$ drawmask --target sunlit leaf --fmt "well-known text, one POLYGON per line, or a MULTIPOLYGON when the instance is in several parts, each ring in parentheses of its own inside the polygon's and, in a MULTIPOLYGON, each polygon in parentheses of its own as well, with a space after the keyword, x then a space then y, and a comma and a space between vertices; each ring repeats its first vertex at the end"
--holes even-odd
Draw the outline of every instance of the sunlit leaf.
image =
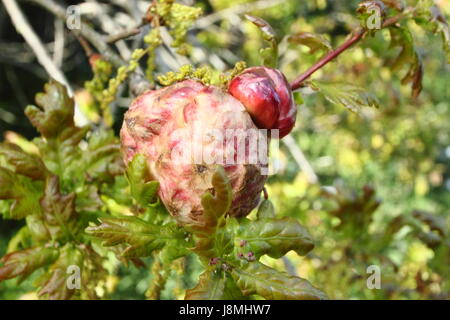
POLYGON ((393 71, 398 71, 405 66, 408 66, 407 72, 402 79, 402 84, 411 83, 412 91, 412 97, 416 98, 420 93, 422 89, 423 69, 422 59, 421 58, 415 47, 413 37, 411 33, 408 29, 400 27, 390 27, 391 39, 391 47, 401 46, 401 50, 399 54, 392 64, 393 71))
POLYGON ((269 46, 260 50, 260 54, 264 65, 268 67, 276 68, 278 59, 278 43, 276 39, 276 35, 275 32, 268 22, 258 17, 247 14, 246 13, 245 17, 260 29, 262 33, 263 38, 269 45, 269 46))
POLYGON ((27 176, 34 180, 37 179, 44 179, 47 173, 47 169, 41 159, 37 156, 28 154, 24 151, 18 146, 14 144, 8 143, 0 143, 0 156, 4 156, 7 162, 13 166, 15 172, 22 175, 27 176))
POLYGON ((73 118, 74 114, 74 101, 69 96, 66 88, 61 84, 54 80, 53 80, 45 85, 45 93, 39 93, 36 97, 36 102, 39 107, 33 106, 28 106, 25 111, 26 114, 31 122, 44 137, 48 138, 53 137, 66 128, 74 126, 73 118))
POLYGON ((275 210, 273 205, 271 201, 267 199, 264 199, 258 207, 257 216, 258 219, 273 218, 275 217, 275 210))
POLYGON ((91 226, 86 229, 87 232, 103 240, 103 246, 113 246, 121 244, 126 244, 127 246, 122 255, 127 258, 142 257, 151 255, 153 251, 161 249, 170 242, 184 239, 184 234, 178 228, 173 225, 158 226, 144 221, 136 217, 122 217, 120 218, 100 218, 101 225, 95 226, 91 226))
POLYGON ((75 210, 75 194, 71 193, 66 195, 61 194, 58 177, 54 176, 50 176, 47 180, 44 195, 40 202, 45 223, 53 238, 56 239, 63 237, 70 240, 76 221, 74 218, 78 215, 75 210))
POLYGON ((147 161, 144 155, 136 154, 133 159, 128 165, 126 172, 127 177, 130 186, 131 194, 138 204, 145 207, 156 202, 157 200, 157 192, 159 187, 159 183, 151 178, 150 172, 147 165, 147 161))
POLYGON ((443 49, 446 54, 447 61, 450 65, 450 30, 449 25, 444 15, 439 7, 435 5, 434 1, 420 1, 417 8, 415 17, 415 21, 426 29, 432 32, 441 36, 442 40, 443 49))
POLYGON ((198 285, 192 289, 186 291, 185 300, 219 300, 223 299, 224 291, 225 290, 226 276, 218 272, 210 271, 206 271, 200 275, 198 285))
POLYGON ((234 225, 238 228, 234 230, 235 236, 235 252, 241 253, 243 257, 247 257, 249 253, 257 259, 262 255, 266 254, 274 258, 279 258, 283 256, 292 249, 300 255, 304 255, 313 249, 314 245, 311 237, 307 231, 293 218, 286 217, 281 219, 267 218, 254 221, 247 219, 240 220, 239 223, 234 225))
POLYGON ((346 108, 351 111, 358 113, 365 107, 379 107, 379 103, 375 96, 368 92, 364 89, 348 83, 333 83, 321 81, 311 81, 310 85, 312 89, 317 91, 333 104, 346 108))
POLYGON ((386 15, 386 10, 385 6, 383 2, 379 0, 366 0, 368 1, 363 1, 359 3, 356 11, 359 19, 360 19, 362 27, 368 29, 366 30, 371 31, 371 23, 376 23, 375 19, 379 19, 379 27, 381 27, 383 20, 386 15))
POLYGON ((322 300, 327 299, 325 294, 311 285, 307 280, 297 277, 288 275, 268 267, 261 263, 257 262, 251 262, 240 268, 233 268, 232 275, 235 280, 237 285, 242 291, 246 295, 258 294, 266 299, 273 300, 322 300))
POLYGON ((331 51, 332 49, 331 45, 327 39, 320 35, 307 32, 300 32, 293 35, 289 36, 288 40, 289 42, 306 46, 310 49, 310 53, 314 53, 320 50, 327 52, 331 51))
POLYGON ((119 141, 112 130, 100 129, 92 133, 88 140, 88 147, 82 158, 83 167, 86 172, 91 178, 100 180, 101 181, 111 181, 112 178, 123 173, 124 169, 123 162, 120 152, 120 145, 119 141))

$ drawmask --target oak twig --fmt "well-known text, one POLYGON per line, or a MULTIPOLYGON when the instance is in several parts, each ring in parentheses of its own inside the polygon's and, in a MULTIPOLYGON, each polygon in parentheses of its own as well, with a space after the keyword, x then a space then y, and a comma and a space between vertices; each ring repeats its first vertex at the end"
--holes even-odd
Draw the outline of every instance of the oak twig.
MULTIPOLYGON (((307 70, 296 78, 291 84, 291 89, 294 90, 301 88, 303 85, 304 81, 317 71, 336 58, 342 53, 353 46, 354 44, 358 42, 367 34, 368 30, 362 28, 358 28, 357 30, 352 32, 345 42, 336 49, 330 52, 307 70)), ((393 25, 403 18, 410 9, 404 10, 404 12, 392 17, 385 20, 382 25, 382 29, 393 25)))

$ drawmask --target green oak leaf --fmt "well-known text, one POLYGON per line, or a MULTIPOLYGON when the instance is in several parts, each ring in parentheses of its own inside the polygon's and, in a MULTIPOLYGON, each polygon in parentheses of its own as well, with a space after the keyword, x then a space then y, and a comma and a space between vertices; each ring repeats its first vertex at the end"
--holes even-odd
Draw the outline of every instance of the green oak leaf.
POLYGON ((120 144, 113 131, 101 128, 102 129, 97 130, 89 136, 87 150, 83 152, 82 163, 84 170, 91 178, 100 180, 101 181, 109 181, 116 176, 123 173, 123 161, 120 152, 120 144))
POLYGON ((386 15, 387 10, 384 3, 379 0, 366 0, 368 1, 363 1, 359 3, 356 11, 362 27, 366 29, 369 32, 374 32, 378 29, 371 29, 369 24, 371 21, 371 19, 380 19, 380 29, 382 24, 383 20, 386 15))
POLYGON ((257 294, 269 300, 322 300, 327 299, 325 294, 311 285, 308 281, 299 277, 291 276, 266 266, 258 262, 249 262, 241 268, 234 268, 231 272, 232 276, 235 280, 237 285, 242 291, 244 295, 248 295, 257 294))
POLYGON ((0 259, 1 266, 0 267, 0 281, 18 277, 20 282, 27 278, 32 273, 38 269, 53 263, 58 257, 59 253, 58 249, 53 248, 35 247, 9 253, 0 259))
POLYGON ((122 256, 126 258, 132 258, 143 257, 151 255, 153 251, 161 249, 170 242, 184 240, 184 233, 177 227, 173 224, 169 224, 162 226, 155 225, 144 221, 136 217, 129 216, 118 218, 100 218, 101 225, 95 226, 91 226, 86 229, 87 232, 102 240, 102 245, 107 246, 114 246, 122 244, 126 244, 126 249, 122 252, 122 256))
POLYGON ((66 195, 61 194, 58 177, 53 175, 47 178, 44 195, 40 201, 44 222, 51 235, 54 240, 64 238, 67 240, 71 239, 76 230, 77 224, 77 219, 74 219, 78 216, 75 207, 75 199, 76 195, 73 192, 66 195))
POLYGON ((247 14, 244 16, 251 22, 259 28, 262 33, 263 38, 269 45, 269 46, 260 50, 260 54, 263 62, 263 65, 268 67, 275 68, 277 67, 278 59, 278 43, 275 32, 268 22, 258 17, 247 14))
POLYGON ((275 216, 275 210, 273 205, 271 201, 267 199, 264 199, 259 206, 257 212, 257 219, 272 218, 276 217, 275 216))
POLYGON ((327 100, 331 103, 345 108, 353 112, 358 113, 365 107, 374 107, 378 108, 379 104, 377 98, 362 88, 346 83, 333 83, 321 81, 310 81, 309 84, 312 89, 317 91, 327 100))
POLYGON ((283 256, 289 251, 293 250, 300 255, 304 255, 313 249, 314 244, 310 235, 294 218, 286 217, 281 219, 265 218, 256 220, 242 219, 238 223, 234 223, 234 249, 236 256, 246 257, 249 254, 256 259, 265 254, 274 258, 279 258, 283 256))
POLYGON ((80 275, 81 277, 84 264, 84 253, 79 249, 69 244, 61 248, 59 257, 51 267, 48 273, 43 276, 43 282, 38 293, 38 297, 50 300, 68 300, 74 295, 76 288, 69 288, 68 283, 69 280, 68 275, 68 271, 75 266, 80 270, 80 275))
POLYGON ((419 2, 416 8, 416 13, 414 16, 414 20, 421 26, 425 29, 430 31, 441 36, 443 49, 446 55, 447 61, 450 65, 450 28, 445 16, 437 5, 435 5, 435 1, 427 0, 419 2))
POLYGON ((199 281, 195 287, 186 291, 185 300, 243 300, 248 299, 242 293, 232 278, 229 274, 218 270, 207 270, 199 276, 199 281))
POLYGON ((222 166, 218 166, 212 178, 212 187, 213 185, 215 195, 207 191, 202 197, 201 201, 204 211, 202 224, 190 225, 186 226, 186 230, 193 232, 195 241, 195 246, 193 250, 202 256, 208 258, 212 257, 219 253, 216 249, 222 252, 222 240, 226 240, 223 233, 216 234, 218 229, 224 225, 224 218, 231 205, 232 195, 231 185, 224 169, 222 166))
POLYGON ((213 270, 208 270, 200 275, 198 284, 193 288, 186 291, 185 300, 221 300, 224 294, 225 286, 226 279, 224 275, 220 273, 213 270))
POLYGON ((39 204, 39 200, 42 194, 41 190, 32 182, 30 178, 18 175, 6 168, 0 167, 0 199, 12 199, 13 201, 8 214, 4 214, 6 218, 21 219, 30 214, 39 213, 41 209, 39 204))
POLYGON ((422 89, 423 69, 423 65, 422 60, 415 46, 413 36, 410 30, 400 27, 395 26, 390 28, 391 40, 391 48, 394 47, 400 46, 401 50, 399 54, 392 63, 392 70, 395 72, 406 66, 408 67, 406 73, 402 79, 402 84, 411 83, 412 91, 412 97, 415 98, 419 95, 422 89))
POLYGON ((7 162, 14 168, 14 172, 28 177, 34 180, 44 180, 47 173, 47 169, 41 159, 35 155, 31 155, 22 150, 20 147, 14 144, 5 142, 6 143, 0 143, 0 156, 4 156, 7 162))
POLYGON ((44 88, 45 92, 36 95, 36 104, 40 107, 34 106, 28 106, 25 111, 26 114, 33 125, 44 137, 49 138, 53 137, 57 135, 66 128, 74 126, 73 118, 74 116, 74 101, 69 96, 67 90, 64 85, 52 79, 50 82, 46 83, 44 88))
POLYGON ((130 186, 131 194, 138 204, 144 207, 157 202, 157 192, 159 187, 159 183, 157 181, 151 180, 151 175, 147 165, 146 159, 144 155, 140 154, 136 154, 132 160, 128 165, 126 172, 126 175, 130 186))
POLYGON ((231 186, 228 178, 223 167, 219 166, 213 175, 212 180, 212 185, 216 195, 212 195, 210 192, 206 192, 202 197, 201 202, 205 212, 206 222, 206 227, 216 227, 219 219, 223 217, 228 211, 231 205, 232 195, 231 186))
POLYGON ((41 138, 37 138, 33 141, 37 146, 48 169, 55 174, 61 177, 62 181, 71 181, 75 179, 80 179, 84 176, 81 173, 83 169, 80 162, 84 155, 78 144, 83 140, 90 128, 88 125, 81 128, 75 127, 65 127, 55 136, 45 139, 41 138))
POLYGON ((300 32, 295 34, 288 37, 288 41, 291 43, 307 46, 310 50, 310 53, 314 53, 321 50, 327 53, 332 50, 332 47, 328 40, 323 37, 323 36, 307 32, 300 32))

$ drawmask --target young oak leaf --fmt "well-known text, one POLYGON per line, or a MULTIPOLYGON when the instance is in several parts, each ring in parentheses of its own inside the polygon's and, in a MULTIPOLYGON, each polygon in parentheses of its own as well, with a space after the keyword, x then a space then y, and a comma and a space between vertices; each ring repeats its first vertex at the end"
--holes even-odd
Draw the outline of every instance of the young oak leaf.
POLYGON ((156 203, 158 199, 157 194, 158 189, 159 185, 158 181, 152 180, 150 172, 147 165, 147 161, 144 155, 140 154, 136 154, 133 159, 129 164, 126 170, 126 174, 130 187, 131 194, 138 204, 144 207, 156 203))
POLYGON ((402 84, 411 83, 412 91, 412 97, 416 99, 422 90, 423 68, 422 60, 416 49, 411 31, 402 27, 390 27, 391 41, 391 47, 401 46, 401 50, 399 54, 392 63, 392 70, 397 71, 406 65, 408 65, 407 73, 405 75, 402 79, 402 84))
POLYGON ((435 34, 439 34, 441 36, 442 40, 443 49, 446 55, 447 63, 450 63, 450 28, 445 16, 442 12, 440 8, 436 5, 434 1, 420 1, 416 8, 416 13, 414 17, 416 22, 424 28, 435 34))
POLYGON ((207 270, 199 276, 199 281, 195 287, 186 291, 185 300, 244 300, 248 297, 243 296, 241 290, 237 286, 231 276, 227 273, 216 270, 207 270))
POLYGON ((59 178, 53 175, 46 179, 46 185, 44 195, 40 201, 45 225, 46 225, 53 239, 62 239, 60 238, 70 239, 76 228, 77 219, 73 219, 78 215, 75 209, 75 193, 64 195, 60 193, 59 178))
POLYGON ((226 277, 222 274, 215 272, 212 270, 208 270, 200 274, 199 281, 195 287, 186 291, 185 300, 219 300, 223 299, 225 289, 226 277))
POLYGON ((371 94, 367 92, 362 88, 346 83, 333 83, 321 81, 311 81, 307 83, 314 90, 319 92, 327 100, 331 103, 345 108, 353 112, 358 113, 365 107, 374 107, 378 108, 379 104, 377 98, 371 94))
POLYGON ((382 1, 378 0, 368 0, 359 3, 356 11, 359 19, 363 28, 364 28, 369 32, 374 32, 381 27, 383 21, 386 15, 387 11, 385 5, 382 1), (373 28, 372 24, 375 24, 376 27, 377 28, 373 28))
POLYGON ((257 212, 257 218, 258 220, 266 218, 274 218, 275 216, 275 209, 271 201, 267 199, 264 199, 259 206, 257 212))
POLYGON ((14 144, 10 143, 0 143, 0 156, 4 156, 8 164, 15 168, 14 169, 15 173, 23 175, 28 177, 34 180, 43 180, 48 172, 47 169, 41 159, 35 155, 28 154, 24 151, 18 146, 14 144))
POLYGON ((63 129, 74 126, 73 118, 74 116, 74 101, 69 96, 66 88, 60 83, 52 79, 49 83, 46 83, 44 88, 45 92, 36 95, 36 102, 39 107, 29 105, 25 110, 25 113, 31 122, 44 137, 48 138, 53 137, 60 133, 63 129))
POLYGON ((295 34, 288 37, 288 42, 295 44, 303 45, 309 47, 310 53, 314 53, 321 50, 327 53, 332 50, 332 47, 328 40, 323 37, 323 36, 307 32, 300 32, 295 34))
POLYGON ((234 234, 235 251, 237 256, 244 256, 249 253, 256 259, 266 254, 273 258, 279 258, 283 256, 292 249, 300 255, 304 255, 313 249, 314 245, 312 238, 306 230, 293 218, 286 217, 281 219, 268 218, 264 218, 256 220, 243 219, 233 224, 235 229, 234 234))
MULTIPOLYGON (((77 288, 76 283, 72 283, 73 287, 69 286, 68 270, 71 268, 76 267, 80 270, 80 276, 82 275, 81 270, 83 270, 84 262, 84 255, 81 250, 69 244, 60 250, 60 254, 56 262, 52 265, 48 274, 44 275, 44 281, 38 293, 38 297, 44 297, 49 300, 68 300, 74 295, 77 288)), ((81 281, 81 279, 74 279, 74 281, 81 281)))
POLYGON ((201 201, 204 211, 204 216, 202 220, 202 224, 197 224, 187 225, 186 229, 194 233, 195 247, 193 250, 204 257, 211 258, 217 253, 215 249, 216 240, 217 236, 216 231, 224 222, 224 217, 230 208, 232 199, 232 192, 230 182, 222 166, 218 166, 212 178, 212 184, 214 192, 214 196, 211 192, 206 192, 202 197, 201 201))
POLYGON ((124 169, 123 161, 120 152, 120 145, 112 130, 99 129, 90 136, 88 140, 88 147, 82 158, 82 165, 85 171, 91 178, 102 181, 109 181, 118 175, 123 173, 124 169))
POLYGON ((263 38, 269 45, 268 47, 260 49, 260 53, 263 63, 263 65, 268 67, 275 68, 277 67, 278 53, 278 43, 275 32, 268 22, 258 17, 247 14, 244 16, 251 22, 255 25, 261 30, 263 38))
POLYGON ((91 226, 86 229, 87 232, 103 240, 102 246, 114 246, 122 244, 127 244, 126 249, 122 252, 122 256, 126 258, 132 258, 143 257, 151 255, 153 251, 162 249, 168 242, 184 239, 184 235, 176 226, 169 224, 162 226, 154 225, 144 221, 136 217, 128 216, 130 217, 112 218, 100 218, 101 225, 95 226, 91 226))
POLYGON ((21 176, 6 168, 0 167, 0 200, 9 199, 13 200, 9 210, 8 218, 17 219, 21 219, 28 215, 35 213, 39 213, 41 209, 39 204, 39 200, 42 194, 41 190, 27 177, 21 176))
POLYGON ((38 269, 53 263, 58 258, 59 254, 58 249, 52 248, 34 247, 10 253, 0 259, 0 263, 3 264, 0 268, 0 281, 18 277, 20 282, 27 278, 32 273, 38 269))
POLYGON ((217 226, 218 220, 226 214, 230 208, 231 204, 232 197, 232 193, 230 183, 228 178, 223 167, 219 166, 216 170, 212 178, 212 184, 214 189, 215 195, 208 192, 203 195, 201 201, 203 207, 205 211, 205 215, 207 216, 206 223, 206 227, 213 227, 217 226))
POLYGON ((325 294, 311 285, 308 281, 299 277, 291 276, 268 267, 261 263, 257 262, 249 262, 241 268, 233 268, 231 274, 244 295, 249 295, 256 294, 261 296, 268 300, 323 300, 327 299, 325 294))

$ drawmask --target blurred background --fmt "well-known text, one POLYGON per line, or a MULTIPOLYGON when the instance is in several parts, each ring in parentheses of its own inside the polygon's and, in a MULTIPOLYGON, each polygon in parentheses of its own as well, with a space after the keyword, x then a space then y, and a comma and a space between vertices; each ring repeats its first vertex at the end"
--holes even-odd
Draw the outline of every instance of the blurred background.
MULTIPOLYGON (((334 83, 349 83, 363 88, 379 100, 380 108, 366 108, 353 112, 334 104, 310 90, 296 94, 299 110, 297 125, 293 133, 281 145, 281 171, 270 178, 267 189, 279 216, 296 216, 311 233, 317 246, 307 257, 299 257, 291 251, 282 261, 268 258, 263 262, 306 278, 334 299, 450 299, 450 128, 450 67, 443 52, 441 39, 428 33, 411 22, 415 43, 425 66, 422 92, 418 98, 412 99, 410 86, 400 84, 406 68, 393 72, 388 64, 398 55, 399 48, 390 48, 390 33, 382 31, 366 39, 313 76, 334 83), (381 271, 381 289, 369 289, 367 285, 368 267, 374 265, 381 271)), ((205 0, 183 2, 204 8, 204 15, 195 24, 188 37, 192 45, 190 61, 164 46, 157 50, 157 73, 163 73, 190 62, 198 66, 207 64, 218 70, 226 70, 242 59, 249 65, 261 65, 258 50, 265 45, 260 30, 242 16, 245 12, 261 17, 272 25, 280 42, 279 68, 290 81, 323 56, 321 51, 311 53, 307 47, 289 43, 286 37, 301 31, 322 34, 335 48, 359 22, 354 13, 359 1, 295 0, 205 0)), ((25 41, 15 30, 3 5, 0 5, 0 140, 19 134, 29 139, 38 135, 23 113, 25 106, 34 102, 34 95, 41 90, 48 76, 25 41)), ((48 13, 30 1, 19 1, 20 7, 46 48, 69 82, 82 109, 87 100, 84 82, 92 77, 91 65, 77 39, 48 13)), ((79 4, 96 29, 108 35, 133 26, 144 13, 150 1, 59 1, 66 5, 79 4)), ((110 277, 111 299, 142 299, 151 275, 148 269, 138 269, 132 266, 114 266, 114 274, 110 277)), ((0 299, 14 299, 24 297, 33 287, 33 277, 19 287, 15 279, 0 283, 0 299)), ((22 225, 21 221, 2 220, 0 215, 0 257, 5 253, 8 241, 22 225)), ((120 127, 122 116, 131 99, 126 89, 115 105, 116 130, 120 127)), ((130 39, 117 43, 118 52, 141 45, 144 31, 130 39)), ((450 0, 435 1, 448 17, 450 13, 450 0)), ((169 285, 162 298, 175 298, 169 285)))

